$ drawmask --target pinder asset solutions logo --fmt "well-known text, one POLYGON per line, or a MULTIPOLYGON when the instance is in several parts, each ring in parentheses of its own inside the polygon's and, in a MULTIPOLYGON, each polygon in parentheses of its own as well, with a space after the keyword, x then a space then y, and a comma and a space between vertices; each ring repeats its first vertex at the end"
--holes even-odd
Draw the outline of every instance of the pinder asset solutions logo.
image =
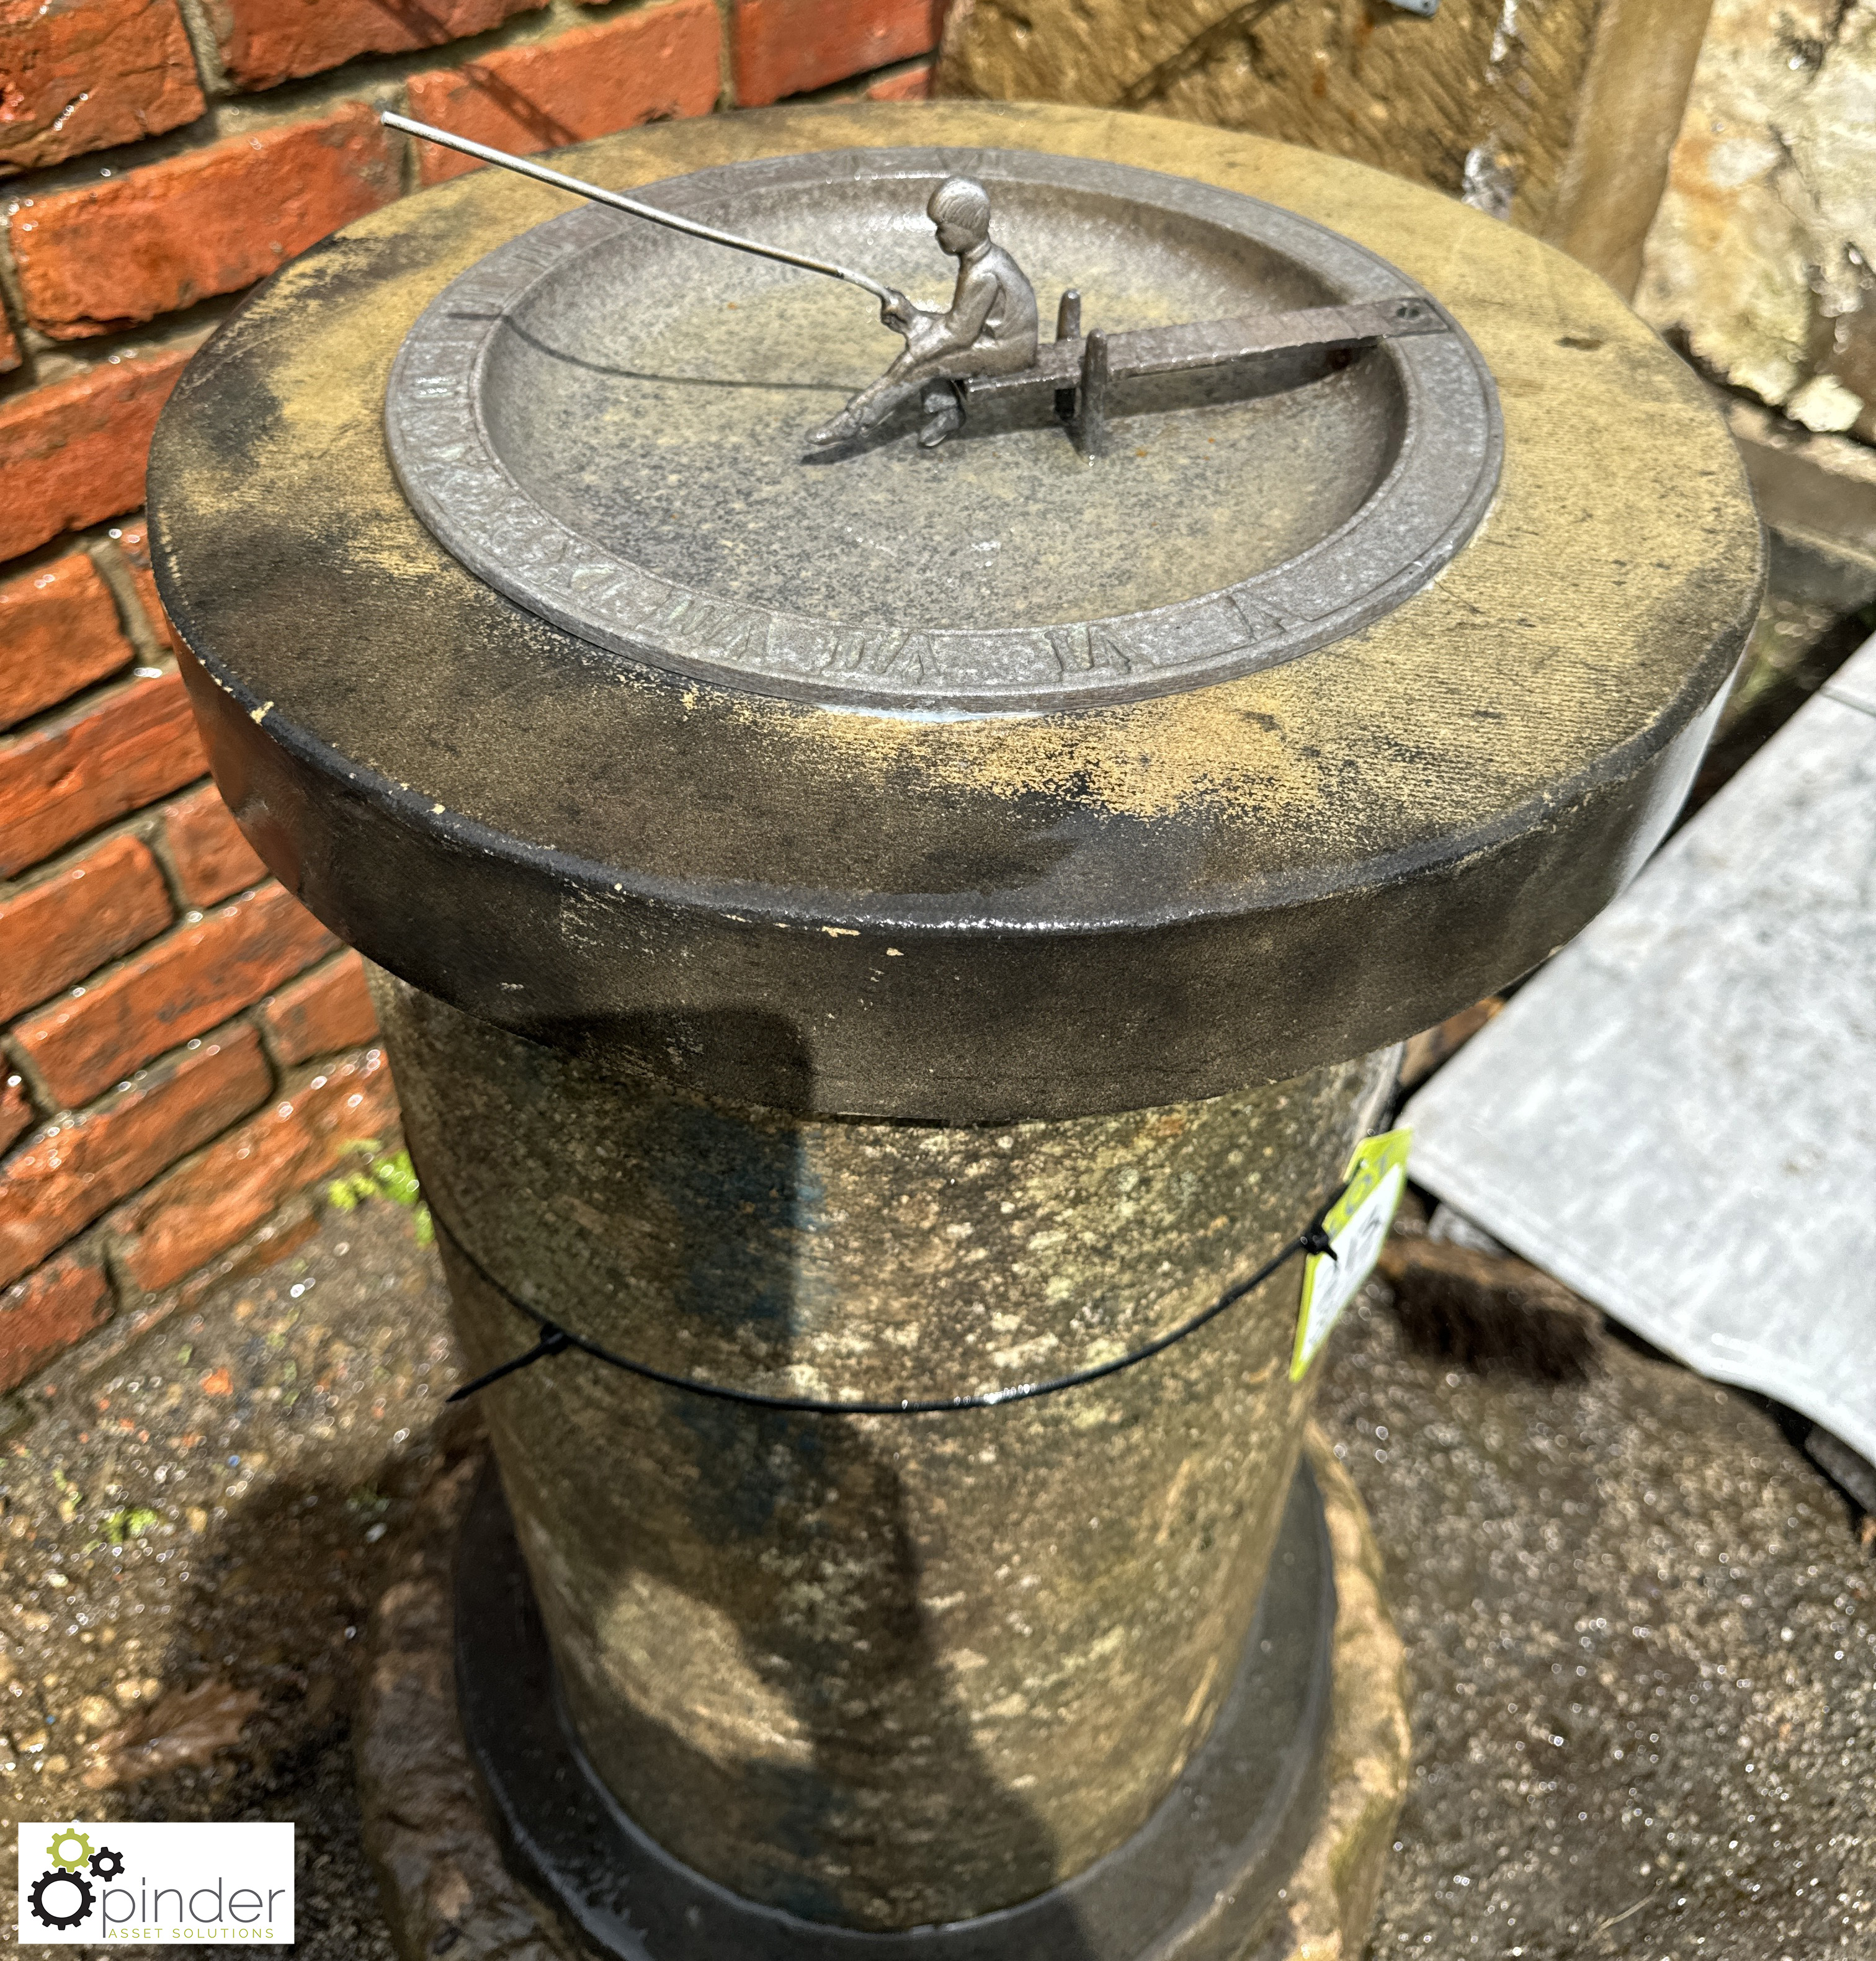
POLYGON ((23 1822, 18 1828, 19 1894, 18 1939, 21 1945, 179 1943, 290 1946, 293 1941, 294 1826, 289 1822, 23 1822))

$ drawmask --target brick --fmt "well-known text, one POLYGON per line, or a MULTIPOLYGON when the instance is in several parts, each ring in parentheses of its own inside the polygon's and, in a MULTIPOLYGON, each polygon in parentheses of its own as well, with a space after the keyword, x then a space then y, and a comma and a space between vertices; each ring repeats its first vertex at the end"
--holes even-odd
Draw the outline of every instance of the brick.
POLYGON ((398 170, 389 139, 368 105, 354 102, 317 120, 257 130, 95 183, 24 202, 11 218, 9 233, 29 320, 55 339, 73 340, 108 333, 250 285, 340 226, 391 201, 399 193, 398 170))
POLYGON ((158 1174, 260 1105, 270 1092, 270 1077, 254 1030, 239 1025, 222 1032, 98 1109, 65 1121, 0 1164, 0 1286, 26 1274, 113 1206, 149 1183, 158 1174))
POLYGON ((47 1000, 56 990, 155 936, 171 923, 172 909, 159 867, 147 847, 132 837, 113 839, 77 864, 0 903, 0 1021, 47 1000))
POLYGON ((212 8, 220 51, 231 79, 244 89, 263 89, 292 78, 321 72, 362 54, 404 53, 487 31, 518 13, 540 10, 547 0, 216 0, 212 8))
POLYGON ((732 64, 738 105, 758 107, 805 91, 816 89, 882 66, 930 53, 936 47, 943 21, 943 0, 736 0, 732 18, 732 64))
POLYGON ((73 1107, 95 1095, 147 1060, 247 1007, 330 950, 334 943, 325 929, 281 887, 272 884, 192 926, 176 929, 85 990, 64 997, 14 1027, 18 1051, 61 1103, 73 1107))
POLYGON ((378 1024, 360 956, 349 951, 264 1001, 260 1015, 276 1058, 292 1065, 363 1045, 378 1035, 378 1024))
POLYGON ((69 530, 100 521, 141 505, 149 442, 158 413, 193 350, 183 347, 148 356, 102 361, 87 372, 0 400, 0 557, 11 558, 69 530))
POLYGON ((207 907, 258 883, 267 876, 266 868, 241 834, 214 784, 209 782, 168 808, 164 817, 164 831, 171 860, 185 899, 191 907, 207 907))
POLYGON ((152 633, 159 645, 173 652, 177 649, 177 637, 158 595, 149 556, 146 525, 141 521, 124 528, 116 534, 116 540, 128 563, 130 576, 152 633))
POLYGON ((167 673, 135 680, 88 706, 18 737, 0 739, 0 875, 14 875, 77 838, 192 781, 206 771, 206 760, 179 674, 167 673))
POLYGON ((923 100, 930 98, 935 64, 927 60, 875 82, 864 91, 865 100, 884 101, 923 100))
MULTIPOLYGON (((576 29, 551 40, 500 49, 454 69, 431 71, 411 77, 407 91, 412 116, 496 146, 525 153, 586 139, 649 121, 704 114, 714 107, 719 89, 720 22, 713 0, 665 0, 665 3, 589 28, 576 29)), ((429 185, 481 167, 468 158, 420 142, 416 147, 422 181, 429 185)))
POLYGON ((7 1150, 27 1129, 30 1128, 35 1115, 22 1079, 16 1075, 8 1075, 0 1079, 0 1154, 7 1150))
POLYGON ((97 1261, 73 1255, 58 1259, 0 1294, 0 1394, 17 1388, 55 1357, 109 1320, 116 1304, 108 1277, 97 1261))
POLYGON ((351 1140, 384 1136, 398 1121, 390 1070, 381 1050, 374 1049, 323 1074, 315 1075, 122 1208, 110 1222, 120 1239, 123 1268, 138 1285, 151 1292, 169 1286, 244 1236, 291 1195, 340 1167, 351 1140))
POLYGON ((80 689, 131 664, 135 651, 123 633, 111 594, 88 556, 76 553, 0 585, 0 730, 66 698, 80 689))
POLYGON ((0 0, 0 173, 42 167, 100 148, 126 143, 185 124, 203 112, 206 104, 175 0, 0 0))

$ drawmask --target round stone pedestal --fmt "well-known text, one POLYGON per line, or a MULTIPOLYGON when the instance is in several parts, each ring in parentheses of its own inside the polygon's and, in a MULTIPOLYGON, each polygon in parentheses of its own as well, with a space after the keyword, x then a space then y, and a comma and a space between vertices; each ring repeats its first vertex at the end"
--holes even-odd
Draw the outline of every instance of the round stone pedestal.
MULTIPOLYGON (((635 1827, 695 1877, 838 1944, 1008 1913, 1126 1854, 1221 1731, 1295 1469, 1306 1403, 1287 1379, 1295 1268, 1138 1368, 1043 1400, 920 1417, 754 1406, 977 1395, 1128 1354, 1259 1269, 1331 1197, 1395 1043, 1532 968, 1607 902, 1672 821, 1756 605, 1759 532, 1735 454, 1699 382, 1594 276, 1536 242, 1418 187, 1234 133, 1075 110, 938 104, 806 107, 628 132, 575 161, 599 182, 710 206, 756 175, 779 238, 853 218, 873 263, 931 292, 917 186, 962 169, 989 178, 1033 277, 1120 331, 1374 302, 1437 308, 1438 334, 1296 366, 1246 402, 1115 400, 1110 445, 1090 464, 1052 421, 803 459, 793 440, 863 376, 822 323, 843 295, 679 256, 682 279, 635 284, 633 241, 493 170, 372 215, 282 270, 193 363, 166 409, 151 466, 155 565, 221 789, 269 866, 336 932, 391 972, 387 1031, 472 1366, 485 1371, 530 1346, 543 1318, 671 1380, 560 1352, 483 1392, 502 1484, 578 1754, 635 1827), (538 308, 506 287, 496 336, 467 297, 542 252, 538 308), (534 517, 471 538, 461 513, 508 485, 534 517), (398 378, 423 323, 482 346, 398 378), (436 435, 451 389, 496 446, 465 493, 475 428, 436 435), (949 564, 943 591, 893 574, 897 552, 949 564), (551 404, 579 444, 543 443, 529 416, 551 404)), ((1271 1908, 1335 1896, 1321 1937, 1359 1945, 1364 1857, 1319 1837, 1271 1908)), ((1326 1787, 1363 1848, 1392 1803, 1337 1773, 1332 1730, 1326 1787)), ((1260 1940, 1252 1900, 1189 1959, 1260 1940)))
MULTIPOLYGON (((782 1924, 892 1933, 1013 1909, 1110 1858, 1147 1828, 1202 1746, 1275 1781, 1266 1834, 1291 1835, 1313 1778, 1326 1612, 1265 1610, 1294 1652, 1273 1736, 1217 1727, 1259 1650, 1246 1640, 1293 1482, 1306 1398, 1289 1374, 1301 1264, 1294 1261, 1202 1330, 1123 1372, 1041 1398, 943 1414, 873 1415, 769 1409, 638 1378, 576 1350, 545 1358, 480 1393, 568 1720, 597 1778, 648 1843, 782 1924)), ((653 1082, 609 1076, 388 980, 378 998, 471 1370, 486 1371, 534 1344, 534 1315, 684 1382, 835 1405, 981 1395, 1137 1352, 1257 1271, 1321 1210, 1393 1083, 1393 1052, 1234 1096, 1124 1114, 976 1127, 815 1120, 704 1102, 653 1082)), ((1128 1956, 1158 1952, 1150 1887, 1131 1870, 1112 1883, 1147 1918, 1128 1956)), ((1246 1852, 1235 1934, 1281 1879, 1246 1852)), ((1166 1879, 1164 1851, 1141 1854, 1177 1921, 1191 1886, 1166 1879)), ((1018 1944, 957 1951, 1080 1954, 1031 1931, 1018 1944)), ((1301 1518, 1291 1561, 1308 1562, 1314 1524, 1301 1518)))
MULTIPOLYGON (((1163 1799, 1137 1831, 1093 1864, 1016 1905, 970 1918, 892 1932, 838 1928, 747 1899, 674 1859, 621 1808, 592 1765, 574 1729, 496 1478, 484 1478, 458 1548, 455 1675, 465 1738, 514 1867, 601 1952, 620 1961, 1161 1961, 1161 1957, 1240 1955, 1271 1914, 1313 1825, 1329 1712, 1335 1597, 1321 1501, 1306 1468, 1294 1481, 1251 1629, 1214 1722, 1163 1799)), ((976 1802, 1007 1834, 1033 1838, 1038 1828, 1016 1795, 985 1787, 976 1802)), ((953 1819, 936 1819, 938 1842, 961 1835, 953 1819)))
MULTIPOLYGON (((1310 1588, 1329 1609, 1302 1672, 1315 1697, 1299 1714, 1320 1729, 1308 1759, 1262 1755, 1233 1766, 1208 1746, 1131 1848, 1144 1899, 1166 1905, 1169 1881, 1195 1880, 1184 1928, 1157 1945, 1122 1945, 1137 1932, 1129 1899, 1111 1920, 1099 1912, 1111 1861, 1048 1901, 1054 1946, 1042 1945, 1020 1912, 980 1921, 965 1947, 936 1929, 897 1937, 839 1932, 751 1910, 676 1864, 626 1822, 579 1750, 557 1703, 531 1594, 485 1460, 478 1454, 446 1471, 421 1509, 424 1523, 372 1617, 370 1670, 354 1726, 366 1837, 400 1953, 409 1961, 448 1953, 458 1961, 755 1960, 765 1955, 1041 1956, 1216 1956, 1243 1961, 1351 1961, 1371 1914, 1408 1773, 1409 1746, 1402 1652, 1379 1591, 1380 1560, 1360 1498, 1319 1433, 1308 1428, 1290 1518, 1271 1584, 1271 1621, 1297 1625, 1310 1588), (1220 1930, 1236 1902, 1216 1879, 1233 1870, 1260 1884, 1262 1912, 1246 1925, 1220 1930), (1205 1816, 1208 1775, 1225 1800, 1226 1830, 1205 1816)), ((1262 1654, 1262 1622, 1240 1684, 1245 1703, 1300 1657, 1296 1641, 1278 1663, 1262 1654)), ((1290 1712, 1273 1708, 1265 1719, 1273 1731, 1290 1712)))

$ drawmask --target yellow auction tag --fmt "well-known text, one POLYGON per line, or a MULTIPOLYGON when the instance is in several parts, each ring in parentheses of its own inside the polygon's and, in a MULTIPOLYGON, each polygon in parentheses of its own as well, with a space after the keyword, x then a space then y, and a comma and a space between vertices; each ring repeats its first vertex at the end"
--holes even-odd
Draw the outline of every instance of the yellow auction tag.
POLYGON ((1380 1255, 1405 1187, 1411 1130, 1402 1128, 1367 1138, 1356 1147, 1347 1167, 1345 1189, 1322 1220, 1333 1252, 1311 1255, 1306 1261, 1291 1373, 1291 1381, 1300 1380, 1342 1312, 1370 1274, 1380 1255))

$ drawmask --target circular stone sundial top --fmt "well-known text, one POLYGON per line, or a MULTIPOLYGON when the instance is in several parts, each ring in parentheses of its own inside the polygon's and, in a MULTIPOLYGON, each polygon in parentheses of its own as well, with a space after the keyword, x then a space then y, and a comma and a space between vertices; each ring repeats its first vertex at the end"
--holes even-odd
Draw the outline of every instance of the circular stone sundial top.
POLYGON ((1084 327, 1106 333, 1116 354, 1106 440, 1092 457, 1070 435, 1076 398, 1038 385, 968 393, 963 431, 931 450, 917 443, 915 414, 828 450, 806 438, 886 365, 897 344, 856 290, 595 206, 568 212, 502 244, 442 291, 410 329, 392 370, 385 410, 391 454, 407 496, 440 544, 490 585, 586 643, 637 662, 758 692, 902 711, 1061 709, 1158 694, 1273 667, 1370 622, 1424 586, 1471 536, 1497 489, 1502 438, 1493 381, 1472 342, 1412 279, 1323 225, 1228 190, 1108 161, 1014 151, 878 148, 760 159, 694 172, 637 194, 668 211, 870 270, 941 309, 954 268, 937 249, 924 206, 939 181, 967 174, 990 191, 993 233, 1036 286, 1046 359, 1058 293, 1079 291, 1084 327), (1150 330, 1219 322, 1240 353, 1263 321, 1313 320, 1316 340, 1150 375, 1128 368, 1150 330), (1388 320, 1386 333, 1362 335, 1356 314, 1388 320))
POLYGON ((487 168, 371 213, 282 269, 196 355, 164 410, 150 464, 153 563, 221 790, 261 857, 337 935, 416 987, 500 1028, 741 1105, 969 1123, 1159 1105, 1287 1077, 1426 1028, 1539 961, 1609 901, 1667 829, 1757 609, 1760 534, 1736 454, 1700 381, 1587 269, 1457 202, 1341 160, 1200 126, 1057 106, 815 104, 657 124, 550 161, 589 183, 877 277, 927 309, 945 305, 957 276, 927 214, 934 184, 958 172, 987 187, 991 234, 1035 286, 1042 337, 1031 369, 969 382, 962 426, 933 449, 922 397, 866 435, 812 442, 902 348, 866 294, 487 168), (1195 334, 1215 359, 1168 378, 1128 352, 1195 334), (1111 356, 1106 445, 1082 412, 1098 330, 1111 356), (1079 288, 1083 336, 1056 340, 1057 301, 1079 288))

